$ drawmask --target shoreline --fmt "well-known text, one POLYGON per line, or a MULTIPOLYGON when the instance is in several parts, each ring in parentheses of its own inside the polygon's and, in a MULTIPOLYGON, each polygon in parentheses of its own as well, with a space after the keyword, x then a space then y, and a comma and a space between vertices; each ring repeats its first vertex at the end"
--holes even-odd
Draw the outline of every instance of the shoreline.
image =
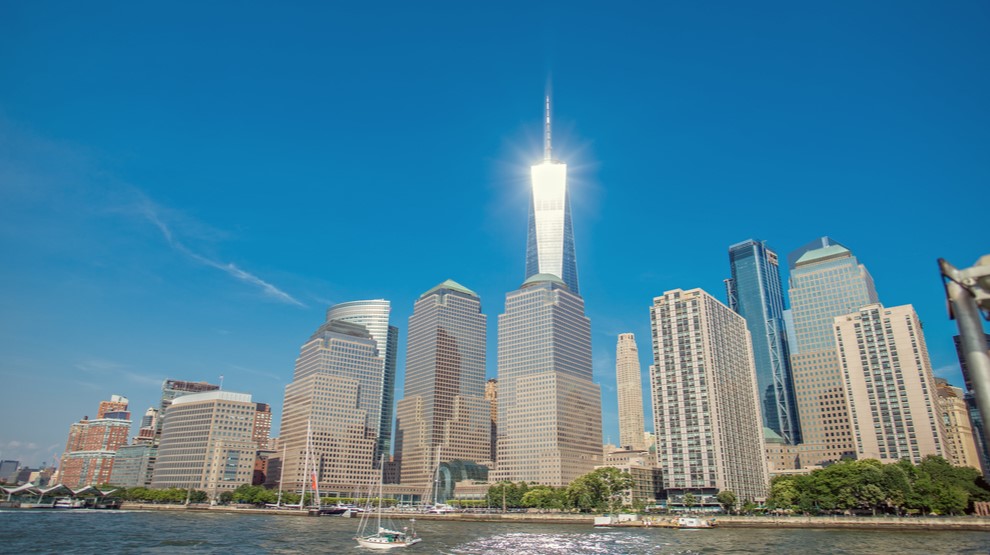
MULTIPOLYGON (((862 530, 977 531, 990 532, 990 518, 970 516, 948 517, 834 516, 752 516, 714 515, 720 528, 853 529, 862 530)), ((388 512, 391 519, 404 520, 408 519, 465 522, 492 522, 546 524, 570 524, 594 527, 595 515, 556 513, 509 513, 479 514, 475 513, 425 514, 401 512, 388 512)), ((147 504, 125 502, 120 510, 216 512, 247 515, 309 516, 306 511, 222 506, 147 504)), ((611 524, 607 527, 628 528, 648 528, 642 520, 611 524)), ((323 516, 322 518, 341 518, 333 516, 323 516)))

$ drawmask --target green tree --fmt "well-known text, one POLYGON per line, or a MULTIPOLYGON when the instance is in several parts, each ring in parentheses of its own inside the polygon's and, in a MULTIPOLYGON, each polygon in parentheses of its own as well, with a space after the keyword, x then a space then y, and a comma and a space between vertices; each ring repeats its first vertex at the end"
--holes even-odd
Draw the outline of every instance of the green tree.
POLYGON ((563 497, 560 490, 544 485, 540 485, 531 488, 523 495, 521 502, 523 506, 544 510, 555 509, 562 509, 564 505, 563 497))
POLYGON ((682 495, 682 504, 690 510, 696 504, 697 500, 695 496, 689 492, 682 495))
POLYGON ((737 503, 737 496, 730 490, 722 490, 717 494, 716 498, 726 513, 731 513, 734 509, 737 503))

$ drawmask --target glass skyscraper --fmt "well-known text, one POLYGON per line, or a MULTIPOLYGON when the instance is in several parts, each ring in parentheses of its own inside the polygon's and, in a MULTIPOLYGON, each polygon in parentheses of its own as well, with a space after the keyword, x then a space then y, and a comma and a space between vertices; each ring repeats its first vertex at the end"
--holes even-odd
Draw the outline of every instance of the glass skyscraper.
POLYGON ((359 324, 365 327, 377 344, 378 352, 382 367, 380 422, 377 432, 377 442, 374 460, 377 468, 382 453, 389 453, 391 449, 394 395, 396 374, 396 360, 398 344, 398 327, 389 325, 390 301, 382 299, 363 300, 340 303, 329 308, 326 314, 326 321, 337 320, 359 324))
POLYGON ((531 167, 532 193, 530 201, 525 279, 540 274, 549 274, 562 279, 572 293, 579 295, 578 274, 567 183, 567 165, 553 159, 550 140, 550 100, 548 96, 546 101, 544 161, 531 167))
POLYGON ((498 399, 497 480, 523 481, 563 487, 576 478, 593 470, 602 460, 601 403, 600 387, 592 381, 590 320, 585 316, 583 299, 573 293, 559 277, 546 274, 538 274, 527 279, 519 289, 506 295, 505 313, 498 317, 498 399))
MULTIPOLYGON (((487 317, 481 313, 481 300, 475 293, 450 279, 422 294, 415 304, 409 325, 404 398, 399 401, 396 440, 396 459, 400 464, 401 482, 404 486, 424 487, 430 484, 439 463, 458 460, 490 464, 491 403, 485 398, 486 348, 487 317)), ((424 491, 425 497, 431 499, 436 496, 424 491)))
POLYGON ((750 239, 729 247, 729 258, 732 278, 725 280, 729 307, 744 318, 752 339, 758 386, 761 397, 763 425, 777 433, 789 444, 801 443, 801 438, 789 359, 789 353, 783 318, 784 304, 782 285, 777 254, 766 246, 765 242, 750 239))
POLYGON ((803 466, 835 460, 856 454, 853 433, 835 335, 835 318, 856 312, 862 307, 879 302, 872 278, 866 269, 847 248, 827 238, 802 248, 790 256, 790 294, 794 341, 789 344, 795 391, 804 445, 801 454, 803 466))

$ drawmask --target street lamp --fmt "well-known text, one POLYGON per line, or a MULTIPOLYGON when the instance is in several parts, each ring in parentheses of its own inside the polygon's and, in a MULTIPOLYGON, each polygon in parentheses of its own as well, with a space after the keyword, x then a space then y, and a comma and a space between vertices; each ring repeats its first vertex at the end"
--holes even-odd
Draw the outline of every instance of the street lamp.
MULTIPOLYGON (((983 255, 973 267, 961 270, 956 268, 943 259, 938 260, 949 306, 949 317, 956 320, 960 333, 960 348, 964 356, 973 390, 976 403, 983 422, 984 445, 990 445, 990 358, 986 336, 980 318, 981 311, 985 319, 990 320, 990 255, 983 255)), ((984 469, 984 474, 989 473, 990 469, 984 469)))

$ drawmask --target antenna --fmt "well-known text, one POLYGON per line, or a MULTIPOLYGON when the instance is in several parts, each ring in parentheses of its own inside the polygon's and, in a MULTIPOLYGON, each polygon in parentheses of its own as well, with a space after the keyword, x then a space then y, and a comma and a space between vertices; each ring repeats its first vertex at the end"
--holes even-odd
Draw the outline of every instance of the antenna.
POLYGON ((551 116, 550 95, 546 96, 545 115, 545 146, 544 161, 551 161, 552 157, 551 138, 551 116))

